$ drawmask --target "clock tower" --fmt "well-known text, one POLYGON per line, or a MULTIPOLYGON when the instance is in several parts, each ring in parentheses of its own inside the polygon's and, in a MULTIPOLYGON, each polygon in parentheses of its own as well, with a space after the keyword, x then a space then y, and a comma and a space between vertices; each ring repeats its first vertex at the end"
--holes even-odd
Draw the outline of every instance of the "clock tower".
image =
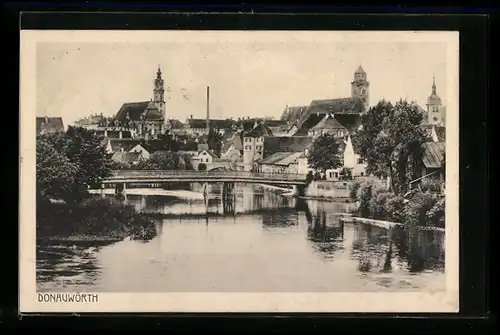
POLYGON ((367 80, 367 76, 364 70, 360 65, 354 74, 354 79, 351 83, 351 95, 353 99, 361 99, 364 105, 366 112, 369 107, 369 83, 367 80))
POLYGON ((165 89, 164 88, 164 82, 162 78, 162 73, 159 65, 156 76, 156 77, 154 81, 153 98, 154 97, 153 101, 155 106, 163 117, 164 117, 165 123, 167 119, 166 114, 166 106, 164 96, 165 89))

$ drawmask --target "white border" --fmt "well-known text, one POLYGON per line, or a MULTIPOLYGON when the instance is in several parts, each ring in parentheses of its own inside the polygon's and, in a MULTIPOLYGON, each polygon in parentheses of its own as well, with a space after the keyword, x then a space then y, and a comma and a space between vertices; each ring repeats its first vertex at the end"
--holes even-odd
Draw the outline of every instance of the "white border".
POLYGON ((392 32, 382 31, 363 32, 349 31, 324 33, 296 31, 105 31, 48 31, 23 30, 20 37, 20 104, 21 108, 20 143, 21 170, 20 181, 20 284, 19 289, 20 313, 63 312, 397 312, 458 312, 459 269, 458 198, 458 162, 459 139, 458 135, 459 71, 458 32, 392 32), (283 34, 291 34, 294 41, 343 42, 394 42, 411 43, 438 42, 447 44, 446 116, 447 130, 446 157, 447 161, 446 232, 445 242, 446 254, 446 292, 392 293, 206 293, 99 293, 99 301, 95 303, 41 303, 37 302, 35 263, 36 252, 35 217, 36 153, 35 135, 36 95, 36 46, 37 42, 146 43, 174 43, 178 42, 213 43, 223 36, 225 41, 243 43, 257 40, 272 43, 283 43, 283 34))

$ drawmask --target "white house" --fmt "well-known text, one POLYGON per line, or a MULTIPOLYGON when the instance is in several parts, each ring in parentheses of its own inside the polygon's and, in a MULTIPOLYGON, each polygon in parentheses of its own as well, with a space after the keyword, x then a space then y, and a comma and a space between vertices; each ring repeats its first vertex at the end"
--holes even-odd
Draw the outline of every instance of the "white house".
POLYGON ((197 160, 198 158, 199 163, 203 163, 207 165, 212 163, 215 157, 216 158, 218 157, 210 150, 204 149, 198 153, 197 160))
POLYGON ((343 155, 343 167, 351 169, 352 177, 361 177, 365 176, 366 172, 366 164, 364 160, 360 155, 358 151, 353 144, 351 137, 349 135, 345 144, 345 147, 343 155))

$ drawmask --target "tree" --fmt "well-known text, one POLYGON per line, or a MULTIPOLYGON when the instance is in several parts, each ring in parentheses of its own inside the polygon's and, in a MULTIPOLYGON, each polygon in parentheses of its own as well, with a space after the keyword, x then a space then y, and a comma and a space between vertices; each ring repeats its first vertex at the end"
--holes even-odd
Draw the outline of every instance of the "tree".
POLYGON ((207 141, 209 149, 213 151, 219 157, 222 149, 222 137, 218 130, 213 128, 210 128, 207 141))
POLYGON ((206 171, 207 167, 205 163, 202 163, 198 164, 198 171, 206 171))
POLYGON ((109 176, 111 172, 112 161, 106 153, 104 147, 101 143, 102 137, 96 135, 91 131, 81 127, 74 127, 70 126, 65 134, 50 136, 49 138, 57 151, 63 154, 74 164, 79 168, 75 176, 75 183, 86 187, 98 183, 103 179, 109 176))
POLYGON ((139 163, 137 168, 144 170, 177 170, 181 164, 180 156, 178 153, 167 151, 157 151, 150 155, 149 159, 139 163))
POLYGON ((38 136, 36 144, 36 171, 37 195, 46 198, 60 198, 64 199, 70 192, 71 188, 75 181, 75 177, 78 167, 74 164, 63 154, 57 151, 47 138, 42 136, 38 136))
POLYGON ((334 136, 329 134, 323 134, 317 138, 314 142, 309 154, 308 162, 312 169, 323 172, 323 173, 330 169, 335 169, 343 165, 342 164, 339 155, 339 147, 334 136))
MULTIPOLYGON (((66 133, 41 135, 37 139, 37 158, 40 162, 44 162, 46 156, 50 157, 61 164, 61 170, 68 169, 72 174, 72 178, 67 183, 65 187, 65 195, 64 199, 68 202, 79 202, 88 196, 88 187, 98 183, 104 178, 110 175, 112 162, 109 156, 105 152, 105 148, 101 143, 102 137, 97 136, 91 131, 81 127, 71 127, 70 125, 66 133), (45 144, 45 143, 50 145, 59 155, 57 159, 55 155, 45 144), (71 167, 64 164, 66 160, 71 163, 71 167)), ((43 164, 40 164, 40 175, 43 176, 43 164)))
POLYGON ((382 178, 390 177, 392 190, 397 194, 405 194, 408 182, 415 178, 421 158, 422 152, 421 146, 425 139, 424 132, 420 127, 423 117, 419 108, 416 104, 401 100, 393 106, 390 102, 382 100, 376 106, 372 108, 363 116, 361 128, 354 139, 360 149, 360 154, 367 160, 367 172, 382 178))
POLYGON ((352 180, 352 172, 350 168, 344 167, 340 172, 340 176, 342 180, 352 180))

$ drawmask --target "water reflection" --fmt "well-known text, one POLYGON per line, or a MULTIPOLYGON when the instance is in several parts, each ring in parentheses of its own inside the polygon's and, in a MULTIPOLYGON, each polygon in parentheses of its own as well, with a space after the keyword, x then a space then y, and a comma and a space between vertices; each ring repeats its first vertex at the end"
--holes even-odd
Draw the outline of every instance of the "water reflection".
POLYGON ((362 224, 343 223, 339 218, 351 208, 351 204, 334 203, 296 199, 247 185, 237 185, 234 193, 225 195, 213 187, 206 202, 198 193, 179 197, 168 195, 127 195, 127 202, 141 211, 162 214, 157 220, 157 237, 145 245, 135 241, 126 241, 106 246, 93 243, 85 245, 39 245, 37 257, 37 283, 40 290, 71 289, 117 291, 281 291, 364 291, 384 289, 391 290, 412 290, 433 287, 444 288, 444 234, 439 232, 406 231, 400 230, 391 231, 362 224))

